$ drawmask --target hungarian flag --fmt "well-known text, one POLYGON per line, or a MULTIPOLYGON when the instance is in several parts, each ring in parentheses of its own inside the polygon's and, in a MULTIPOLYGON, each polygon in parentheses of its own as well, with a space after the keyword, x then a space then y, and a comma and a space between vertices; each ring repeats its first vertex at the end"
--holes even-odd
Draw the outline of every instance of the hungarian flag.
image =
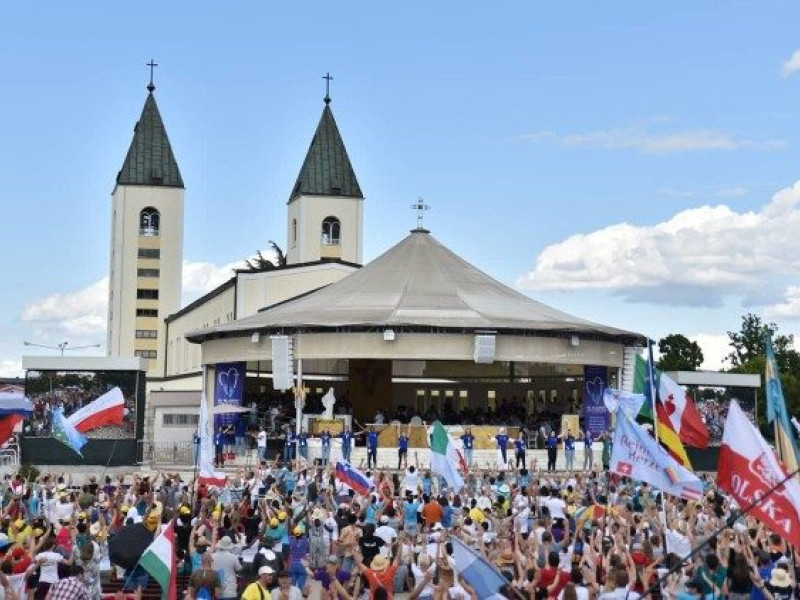
POLYGON ((784 481, 789 474, 774 452, 747 417, 736 401, 731 401, 725 425, 718 467, 717 482, 720 488, 730 493, 744 509, 753 502, 760 499, 751 510, 752 514, 796 548, 800 548, 800 484, 796 477, 784 481), (775 492, 764 498, 769 491, 782 482, 775 492))
MULTIPOLYGON (((703 449, 709 446, 709 432, 698 410, 694 401, 684 388, 665 373, 653 368, 656 398, 664 407, 664 416, 668 418, 671 426, 683 444, 703 449)), ((647 360, 637 355, 635 369, 634 392, 646 394, 649 399, 650 391, 647 360)), ((652 421, 652 408, 646 402, 639 416, 640 419, 652 421)))
POLYGON ((177 583, 176 550, 174 522, 170 523, 146 549, 139 560, 139 565, 147 571, 158 583, 162 592, 161 596, 162 600, 177 600, 177 583))
POLYGON ((122 426, 124 413, 124 400, 123 395, 119 387, 115 387, 98 398, 75 412, 66 420, 81 433, 105 426, 113 425, 122 426))
POLYGON ((433 425, 433 432, 431 436, 431 449, 432 453, 431 464, 431 469, 445 479, 449 488, 453 489, 458 494, 465 483, 459 471, 459 466, 463 460, 454 443, 440 422, 436 421, 433 425))

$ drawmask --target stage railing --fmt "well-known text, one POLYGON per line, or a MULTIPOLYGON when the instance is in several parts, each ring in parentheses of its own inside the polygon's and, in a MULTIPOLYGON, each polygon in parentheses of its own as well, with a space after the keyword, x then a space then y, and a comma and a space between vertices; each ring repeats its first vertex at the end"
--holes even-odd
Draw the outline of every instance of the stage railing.
POLYGON ((140 440, 139 444, 138 459, 140 464, 194 464, 195 458, 195 444, 190 441, 152 441, 140 440))

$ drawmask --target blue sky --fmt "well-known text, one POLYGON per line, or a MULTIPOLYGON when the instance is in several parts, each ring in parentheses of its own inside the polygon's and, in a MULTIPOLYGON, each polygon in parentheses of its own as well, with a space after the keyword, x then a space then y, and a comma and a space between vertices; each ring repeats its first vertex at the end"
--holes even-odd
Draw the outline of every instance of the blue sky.
POLYGON ((5 230, 0 242, 6 293, 0 295, 0 375, 18 371, 23 339, 52 345, 67 338, 73 345, 105 341, 104 278, 108 272, 110 193, 146 95, 148 59, 157 59, 157 97, 187 188, 185 236, 185 297, 190 300, 229 273, 229 265, 274 241, 285 243, 285 203, 322 109, 323 73, 332 72, 332 105, 366 198, 366 259, 373 258, 403 237, 416 221, 409 205, 421 195, 431 207, 425 222, 437 238, 496 278, 577 315, 658 336, 675 331, 695 336, 714 357, 724 351, 724 335, 746 310, 764 314, 788 332, 800 331, 800 207, 800 67, 800 5, 786 1, 765 4, 674 2, 655 7, 638 3, 406 3, 388 8, 380 3, 302 3, 296 6, 242 2, 220 11, 220 4, 140 2, 134 7, 100 2, 15 4, 6 8, 0 24, 0 204, 5 230))

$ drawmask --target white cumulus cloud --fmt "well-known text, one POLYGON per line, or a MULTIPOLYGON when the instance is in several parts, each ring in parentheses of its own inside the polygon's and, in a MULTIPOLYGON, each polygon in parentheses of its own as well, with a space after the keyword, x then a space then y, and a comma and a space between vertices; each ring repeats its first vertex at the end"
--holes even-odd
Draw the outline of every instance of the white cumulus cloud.
MULTIPOLYGON (((32 302, 25 307, 21 315, 22 321, 36 328, 35 339, 56 339, 67 338, 72 343, 90 343, 105 339, 108 304, 108 276, 74 292, 60 292, 32 302)), ((234 269, 246 267, 244 261, 240 261, 219 265, 208 262, 184 261, 182 272, 182 301, 185 305, 233 277, 234 269)), ((261 252, 264 257, 270 259, 275 258, 269 249, 261 252)))
POLYGON ((5 378, 20 377, 24 376, 24 372, 22 368, 22 363, 18 360, 10 360, 6 359, 4 360, 0 360, 0 377, 5 378))
POLYGON ((700 347, 703 353, 704 360, 700 368, 703 370, 719 370, 731 367, 724 362, 731 350, 729 337, 725 334, 719 334, 700 333, 692 335, 687 335, 688 339, 697 343, 700 347))
POLYGON ((796 319, 800 318, 800 285, 794 285, 786 288, 783 295, 783 299, 766 308, 764 314, 766 318, 775 319, 796 319))
POLYGON ((653 225, 615 224, 593 232, 575 235, 547 247, 539 254, 531 271, 519 278, 518 285, 526 289, 562 290, 611 290, 631 300, 685 306, 720 306, 727 296, 741 297, 745 304, 772 304, 778 301, 782 280, 800 276, 800 181, 793 186, 777 192, 767 204, 757 211, 738 212, 725 205, 703 206, 682 211, 665 221, 653 225))
POLYGON ((800 70, 800 49, 794 51, 790 57, 785 61, 782 64, 781 72, 783 77, 788 77, 800 70))
POLYGON ((771 139, 758 140, 740 137, 728 132, 705 129, 665 132, 648 130, 640 126, 625 127, 583 132, 564 133, 551 131, 538 132, 522 135, 521 140, 533 142, 555 142, 567 147, 580 147, 610 149, 628 149, 647 154, 665 154, 698 151, 728 151, 745 149, 766 151, 783 149, 787 146, 783 140, 771 139))

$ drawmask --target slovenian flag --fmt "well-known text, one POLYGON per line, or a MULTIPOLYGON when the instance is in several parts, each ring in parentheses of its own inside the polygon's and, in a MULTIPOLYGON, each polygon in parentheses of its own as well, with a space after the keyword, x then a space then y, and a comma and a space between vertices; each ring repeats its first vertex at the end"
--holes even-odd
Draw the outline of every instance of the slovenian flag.
POLYGON ((0 417, 4 417, 12 415, 18 415, 29 416, 33 411, 33 406, 27 397, 21 394, 6 392, 0 392, 0 417))
POLYGON ((174 522, 171 522, 145 550, 138 564, 154 578, 161 588, 161 600, 177 600, 177 573, 176 562, 174 522))
POLYGON ((115 425, 119 426, 123 425, 124 409, 124 400, 122 392, 119 387, 115 387, 72 414, 67 420, 72 425, 80 432, 84 433, 103 426, 115 425))
POLYGON ((336 463, 335 477, 347 485, 360 495, 365 496, 370 492, 374 485, 363 473, 346 461, 340 461, 336 463))
POLYGON ((69 447, 82 457, 81 449, 88 441, 86 437, 75 429, 64 416, 62 407, 58 407, 52 411, 52 436, 57 440, 69 447))

